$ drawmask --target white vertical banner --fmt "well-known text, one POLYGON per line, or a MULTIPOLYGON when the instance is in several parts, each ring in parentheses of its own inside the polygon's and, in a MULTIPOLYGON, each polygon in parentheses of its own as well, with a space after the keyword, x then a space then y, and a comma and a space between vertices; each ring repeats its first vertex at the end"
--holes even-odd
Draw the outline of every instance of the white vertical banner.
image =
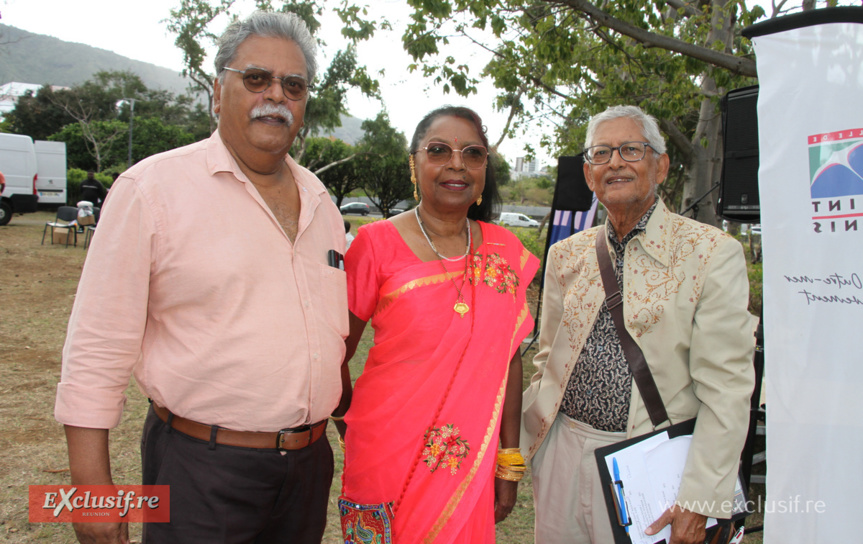
POLYGON ((765 503, 758 505, 765 513, 764 543, 803 543, 807 544, 863 542, 859 525, 863 518, 863 310, 863 7, 837 10, 825 9, 787 17, 747 29, 755 48, 759 80, 758 113, 760 160, 759 178, 764 266, 765 391, 767 410, 767 470, 765 503))

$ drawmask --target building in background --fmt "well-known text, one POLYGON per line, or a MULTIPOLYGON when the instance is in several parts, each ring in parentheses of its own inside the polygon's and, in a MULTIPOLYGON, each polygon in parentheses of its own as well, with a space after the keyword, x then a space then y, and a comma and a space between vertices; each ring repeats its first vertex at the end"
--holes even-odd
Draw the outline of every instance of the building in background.
MULTIPOLYGON (((14 109, 17 103, 18 98, 25 95, 30 90, 35 97, 42 85, 29 83, 15 82, 8 82, 0 86, 0 118, 5 117, 5 115, 14 109)), ((52 86, 52 91, 66 90, 70 87, 56 86, 52 86)))

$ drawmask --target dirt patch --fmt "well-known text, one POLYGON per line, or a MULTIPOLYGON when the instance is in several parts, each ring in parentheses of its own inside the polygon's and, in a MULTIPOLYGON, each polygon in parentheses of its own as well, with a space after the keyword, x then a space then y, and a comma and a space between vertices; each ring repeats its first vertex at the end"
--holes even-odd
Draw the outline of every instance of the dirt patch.
POLYGON ((50 524, 29 524, 27 502, 29 485, 69 483, 63 428, 53 418, 54 395, 60 375, 61 352, 68 319, 86 253, 81 246, 68 248, 50 243, 50 228, 43 246, 41 240, 45 223, 54 219, 53 213, 40 213, 14 217, 9 225, 0 228, 0 420, 2 424, 0 435, 0 485, 0 540, 7 542, 75 542, 70 527, 50 524))

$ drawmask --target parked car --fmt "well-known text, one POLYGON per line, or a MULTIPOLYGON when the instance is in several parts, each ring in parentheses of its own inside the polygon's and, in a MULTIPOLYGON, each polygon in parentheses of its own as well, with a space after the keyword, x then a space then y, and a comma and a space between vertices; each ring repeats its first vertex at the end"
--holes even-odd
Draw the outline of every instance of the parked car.
POLYGON ((340 211, 343 215, 346 214, 356 214, 364 216, 370 214, 370 209, 368 204, 361 202, 352 202, 343 205, 340 207, 340 211))
POLYGON ((535 220, 530 218, 524 214, 504 212, 500 217, 500 224, 504 226, 529 227, 539 227, 539 223, 535 220))
POLYGON ((399 214, 404 213, 405 209, 401 208, 394 208, 390 210, 391 217, 399 214))

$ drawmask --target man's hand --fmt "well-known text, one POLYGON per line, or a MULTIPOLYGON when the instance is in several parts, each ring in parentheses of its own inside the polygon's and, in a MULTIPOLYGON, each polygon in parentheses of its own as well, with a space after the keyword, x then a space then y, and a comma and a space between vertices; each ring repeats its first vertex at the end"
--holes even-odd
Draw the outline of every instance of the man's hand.
POLYGON ((518 482, 516 482, 495 478, 494 482, 495 494, 494 513, 495 523, 502 521, 509 515, 515 505, 517 496, 517 488, 518 482))
POLYGON ((667 510, 652 524, 644 531, 648 535, 653 535, 657 533, 667 525, 671 524, 671 541, 667 544, 703 544, 706 536, 706 532, 705 528, 707 517, 703 515, 687 510, 675 505, 667 510))
POLYGON ((73 523, 77 538, 80 544, 129 544, 128 523, 73 523))
MULTIPOLYGON (((108 443, 108 430, 76 427, 65 425, 70 466, 71 480, 72 485, 114 485, 111 476, 108 443)), ((73 523, 78 541, 82 544, 129 544, 128 523, 73 523)))

